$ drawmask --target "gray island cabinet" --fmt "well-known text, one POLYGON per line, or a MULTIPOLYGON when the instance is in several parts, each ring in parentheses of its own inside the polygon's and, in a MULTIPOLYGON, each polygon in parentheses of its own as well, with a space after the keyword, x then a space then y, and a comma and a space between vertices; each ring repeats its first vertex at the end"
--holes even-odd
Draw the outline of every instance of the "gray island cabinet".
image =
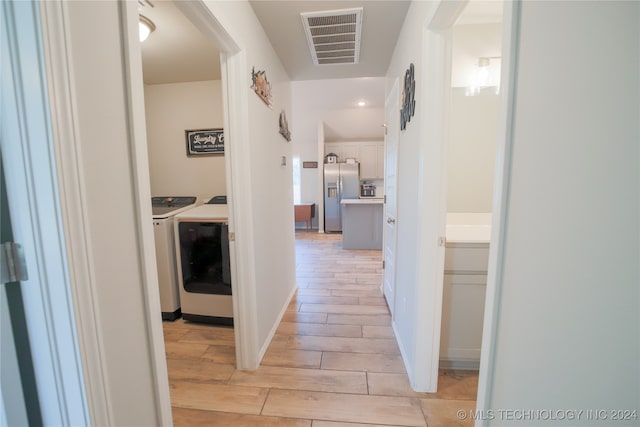
POLYGON ((354 249, 381 250, 383 238, 383 199, 377 198, 363 198, 361 199, 344 199, 342 202, 342 217, 343 225, 342 233, 343 249, 354 249))

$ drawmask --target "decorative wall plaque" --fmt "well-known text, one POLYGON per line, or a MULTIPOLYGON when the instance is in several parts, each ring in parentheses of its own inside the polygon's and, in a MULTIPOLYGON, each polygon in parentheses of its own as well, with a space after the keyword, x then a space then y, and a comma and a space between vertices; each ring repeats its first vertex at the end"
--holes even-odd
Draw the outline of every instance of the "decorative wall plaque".
POLYGON ((291 135, 288 127, 288 123, 286 117, 285 111, 284 110, 280 113, 279 122, 279 132, 287 141, 291 141, 291 135))
POLYGON ((208 129, 204 130, 186 130, 185 135, 187 147, 187 156, 213 154, 224 154, 224 138, 223 129, 208 129))
POLYGON ((404 85, 402 96, 402 102, 400 114, 400 124, 401 130, 405 130, 407 124, 411 119, 415 112, 415 89, 414 66, 412 62, 405 74, 404 85))
POLYGON ((252 84, 251 88, 254 89, 255 93, 269 106, 271 106, 271 85, 268 81, 264 70, 255 72, 255 67, 253 67, 251 75, 252 77, 252 84))

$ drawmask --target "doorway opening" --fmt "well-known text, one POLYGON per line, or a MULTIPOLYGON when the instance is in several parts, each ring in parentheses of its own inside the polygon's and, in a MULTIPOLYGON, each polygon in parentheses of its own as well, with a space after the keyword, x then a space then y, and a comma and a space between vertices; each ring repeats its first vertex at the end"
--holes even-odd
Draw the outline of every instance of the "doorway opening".
POLYGON ((195 318, 229 324, 232 320, 231 281, 229 275, 229 251, 226 222, 228 217, 226 201, 227 189, 224 144, 224 118, 220 61, 217 46, 197 29, 172 2, 143 3, 139 15, 153 23, 155 29, 141 44, 148 154, 155 243, 162 316, 164 320, 195 318), (192 218, 191 212, 200 216, 206 227, 200 227, 192 218), (223 233, 215 229, 217 224, 222 227, 223 233), (208 204, 219 201, 215 208, 208 204), (182 65, 196 63, 197 67, 182 65), (203 204, 208 206, 192 210, 203 204))
MULTIPOLYGON (((410 377, 415 391, 437 392, 443 314, 443 294, 446 258, 452 254, 446 254, 447 204, 447 145, 449 132, 451 95, 452 39, 453 28, 468 2, 443 2, 436 10, 432 18, 424 24, 422 36, 424 51, 422 58, 422 86, 426 99, 420 113, 424 131, 423 140, 429 142, 424 144, 420 152, 421 160, 422 183, 420 209, 422 218, 431 218, 420 223, 419 232, 420 248, 417 286, 413 294, 420 303, 419 309, 411 313, 412 324, 416 325, 415 333, 407 335, 407 340, 413 340, 413 353, 410 377)), ((506 89, 500 96, 501 111, 499 128, 503 128, 499 136, 503 138, 507 123, 504 113, 508 98, 506 89)), ((503 183, 496 175, 495 210, 499 210, 503 183)), ((506 54, 504 63, 509 64, 511 39, 505 39, 503 50, 506 54)), ((510 35, 512 31, 511 15, 505 15, 504 24, 506 34, 510 35)), ((511 76, 503 74, 504 81, 510 81, 511 76)), ((484 269, 488 277, 490 271, 485 264, 484 269)), ((478 377, 481 384, 482 372, 481 368, 478 377)), ((501 228, 495 227, 495 232, 499 232, 501 228)), ((490 289, 490 279, 486 280, 490 289)), ((504 3, 505 10, 510 8, 504 3)), ((476 361, 476 368, 481 364, 476 361)))
POLYGON ((446 192, 447 213, 441 332, 440 339, 440 368, 479 371, 487 278, 495 165, 501 104, 500 85, 500 70, 502 50, 502 27, 501 4, 484 5, 479 3, 467 6, 452 29, 452 58, 449 120, 447 145, 446 192))
MULTIPOLYGON (((202 1, 192 2, 162 2, 159 11, 161 15, 169 10, 172 19, 179 18, 191 33, 195 33, 200 40, 201 55, 219 56, 220 61, 209 67, 205 75, 208 80, 197 77, 178 82, 146 85, 146 109, 152 120, 147 120, 148 130, 160 138, 164 137, 163 132, 172 132, 171 141, 149 144, 150 176, 152 195, 190 195, 195 195, 203 202, 212 201, 211 206, 218 206, 216 196, 226 195, 228 231, 243 229, 242 238, 229 238, 229 270, 226 274, 233 280, 232 315, 235 326, 231 329, 194 323, 192 331, 177 326, 165 331, 165 342, 176 341, 182 338, 185 343, 168 345, 162 349, 168 356, 188 356, 197 353, 204 357, 224 357, 226 361, 240 369, 253 369, 257 368, 258 354, 256 331, 256 313, 251 308, 255 297, 254 279, 237 267, 236 259, 246 259, 249 248, 244 242, 251 241, 253 231, 250 208, 241 209, 247 202, 239 188, 247 188, 247 168, 242 162, 240 153, 247 149, 246 109, 243 100, 246 90, 243 79, 239 77, 246 68, 246 55, 223 28, 210 10, 202 1), (224 143, 224 155, 216 154, 212 156, 188 151, 187 130, 207 131, 212 130, 223 130, 224 143), (194 111, 188 104, 198 103, 202 111, 194 111), (198 179, 205 181, 204 185, 195 184, 198 179), (207 343, 213 343, 215 348, 209 349, 207 343), (157 148, 162 152, 150 153, 157 148), (162 126, 171 126, 170 131, 162 126), (213 76, 220 76, 217 82, 213 76)), ((174 371, 179 378, 192 370, 185 361, 174 371)), ((155 31, 148 40, 161 33, 159 16, 155 31)), ((159 382, 163 383, 163 372, 161 368, 157 372, 159 382)), ((178 68, 192 64, 177 63, 167 65, 178 68)), ((175 38, 175 30, 168 27, 169 38, 175 38)))

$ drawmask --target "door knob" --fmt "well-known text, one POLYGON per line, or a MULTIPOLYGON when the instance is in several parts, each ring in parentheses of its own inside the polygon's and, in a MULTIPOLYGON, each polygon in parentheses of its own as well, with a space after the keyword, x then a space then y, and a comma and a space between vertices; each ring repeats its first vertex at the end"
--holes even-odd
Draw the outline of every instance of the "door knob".
POLYGON ((387 218, 387 223, 390 224, 395 224, 396 222, 396 220, 392 218, 387 218))

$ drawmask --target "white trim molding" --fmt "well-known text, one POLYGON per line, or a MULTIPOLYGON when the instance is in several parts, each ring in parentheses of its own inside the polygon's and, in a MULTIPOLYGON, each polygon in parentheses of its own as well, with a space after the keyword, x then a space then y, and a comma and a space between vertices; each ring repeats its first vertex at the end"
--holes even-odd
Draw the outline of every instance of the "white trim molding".
POLYGON ((243 163, 250 153, 250 146, 247 90, 243 80, 239 76, 245 75, 247 69, 246 52, 240 51, 234 54, 221 54, 223 102, 225 106, 224 117, 227 146, 226 164, 229 212, 229 232, 235 232, 236 240, 230 243, 231 268, 234 286, 233 302, 237 368, 241 370, 253 370, 258 368, 259 358, 257 327, 257 312, 255 266, 255 257, 252 243, 254 238, 252 198, 249 191, 242 191, 251 187, 251 171, 243 163))
POLYGON ((78 140, 78 131, 73 118, 78 116, 73 100, 75 98, 73 86, 69 83, 73 81, 72 60, 71 55, 67 47, 70 43, 65 28, 65 4, 61 1, 41 2, 42 23, 45 45, 45 60, 49 85, 49 95, 52 122, 53 144, 59 169, 58 178, 60 185, 60 199, 66 239, 66 248, 69 260, 69 271, 78 328, 81 358, 83 362, 87 395, 92 424, 99 425, 109 425, 112 421, 112 411, 109 395, 106 391, 108 382, 103 363, 103 343, 101 335, 100 310, 95 293, 96 284, 90 246, 87 242, 89 238, 88 217, 86 206, 86 193, 82 179, 81 146, 78 140))
POLYGON ((248 94, 245 77, 248 69, 245 50, 241 49, 237 43, 202 0, 190 2, 176 2, 177 6, 198 29, 221 48, 220 58, 226 147, 225 161, 229 215, 229 231, 235 233, 235 241, 230 242, 230 255, 233 286, 233 305, 237 368, 241 370, 253 370, 258 368, 260 357, 258 346, 255 259, 253 247, 254 236, 253 217, 254 213, 251 195, 246 189, 251 187, 251 171, 244 160, 250 157, 250 123, 248 109, 248 94))
POLYGON ((120 2, 120 23, 123 35, 123 72, 128 91, 125 97, 126 102, 130 145, 129 146, 135 198, 138 251, 141 267, 146 319, 147 337, 149 341, 152 372, 153 376, 157 418, 160 425, 173 425, 166 357, 162 322, 159 315, 161 311, 155 254, 155 244, 152 226, 150 220, 152 213, 149 201, 151 197, 149 163, 147 145, 144 93, 141 50, 138 33, 139 15, 137 2, 120 2))
MULTIPOLYGON (((79 301, 73 301, 72 286, 76 272, 70 265, 66 248, 73 243, 66 240, 64 209, 60 204, 60 195, 56 162, 55 141, 58 129, 52 129, 52 117, 48 87, 47 62, 43 40, 55 39, 54 44, 60 41, 61 37, 54 25, 42 32, 40 10, 41 2, 4 1, 2 5, 6 27, 2 29, 2 45, 3 55, 1 79, 2 89, 2 135, 0 139, 14 239, 23 246, 28 269, 28 279, 21 284, 43 425, 90 425, 90 405, 87 401, 83 365, 78 355, 80 348, 91 352, 97 341, 88 342, 88 348, 76 335, 84 333, 86 324, 78 322, 74 309, 79 301)), ((44 19, 61 20, 61 14, 57 13, 44 19)), ((101 393, 100 386, 94 388, 91 383, 91 392, 101 393)))
MULTIPOLYGON (((513 134, 513 117, 515 101, 515 90, 518 71, 517 67, 520 12, 520 1, 504 1, 503 12, 503 35, 501 73, 502 77, 501 92, 502 96, 497 151, 495 170, 491 240, 489 255, 482 344, 481 351, 477 406, 478 410, 488 410, 492 400, 491 391, 493 387, 495 352, 500 301, 499 297, 501 293, 504 253, 504 246, 507 221, 506 208, 508 204, 511 175, 510 171, 513 134)), ((476 427, 488 425, 488 420, 476 420, 476 427)))

